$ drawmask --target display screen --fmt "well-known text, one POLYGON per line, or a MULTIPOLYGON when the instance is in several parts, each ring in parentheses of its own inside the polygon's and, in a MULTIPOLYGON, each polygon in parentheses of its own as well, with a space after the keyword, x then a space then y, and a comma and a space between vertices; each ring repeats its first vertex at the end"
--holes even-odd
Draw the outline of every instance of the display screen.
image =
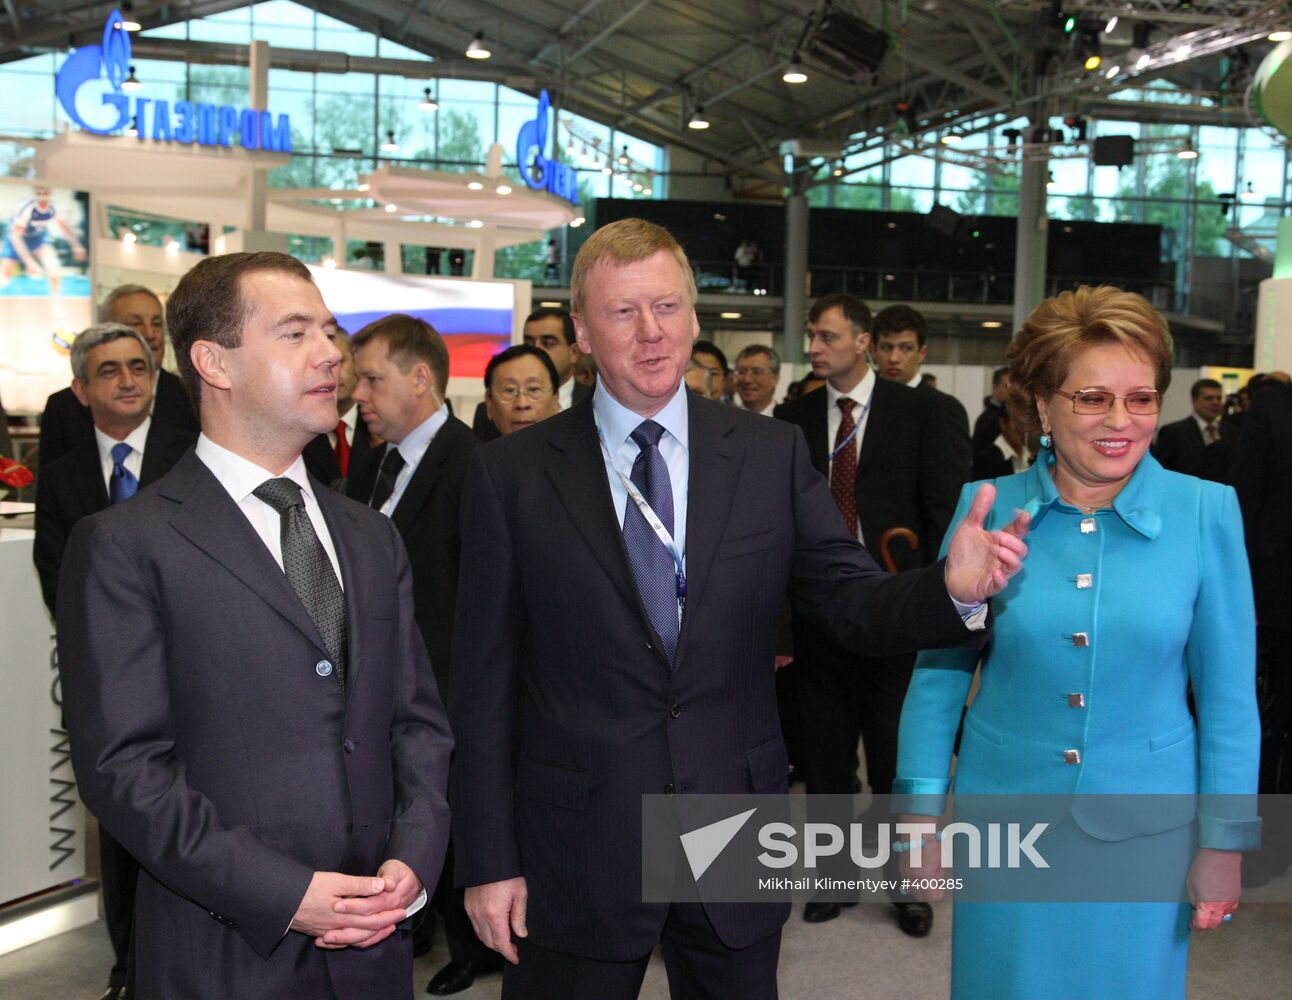
POLYGON ((0 185, 0 397, 8 411, 33 412, 41 410, 48 395, 70 384, 69 349, 77 334, 93 322, 87 239, 88 194, 45 186, 36 181, 0 185))
POLYGON ((450 355, 450 377, 480 379, 490 358, 511 344, 516 304, 515 286, 506 282, 468 280, 426 276, 404 276, 310 266, 324 300, 340 325, 352 336, 368 323, 394 313, 406 313, 427 321, 444 338, 450 355))

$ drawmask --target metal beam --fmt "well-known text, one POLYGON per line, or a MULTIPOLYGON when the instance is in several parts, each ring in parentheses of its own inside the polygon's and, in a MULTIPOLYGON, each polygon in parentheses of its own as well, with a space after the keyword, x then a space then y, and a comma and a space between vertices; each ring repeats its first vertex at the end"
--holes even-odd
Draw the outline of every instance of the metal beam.
POLYGON ((585 42, 578 50, 566 57, 566 63, 571 64, 600 45, 600 43, 613 34, 645 7, 649 5, 654 0, 639 0, 585 42))

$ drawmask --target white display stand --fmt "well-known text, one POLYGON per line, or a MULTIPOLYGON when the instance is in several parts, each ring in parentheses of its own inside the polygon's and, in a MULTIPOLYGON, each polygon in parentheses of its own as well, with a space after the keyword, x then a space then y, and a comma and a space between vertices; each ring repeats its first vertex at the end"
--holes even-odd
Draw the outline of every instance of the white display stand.
POLYGON ((0 954, 31 941, 33 932, 40 938, 96 919, 93 896, 60 913, 40 911, 32 922, 32 907, 26 907, 25 931, 5 921, 3 906, 85 878, 85 813, 76 792, 66 733, 61 727, 61 696, 52 626, 43 603, 32 558, 34 531, 0 527, 0 684, 0 823, 0 954))

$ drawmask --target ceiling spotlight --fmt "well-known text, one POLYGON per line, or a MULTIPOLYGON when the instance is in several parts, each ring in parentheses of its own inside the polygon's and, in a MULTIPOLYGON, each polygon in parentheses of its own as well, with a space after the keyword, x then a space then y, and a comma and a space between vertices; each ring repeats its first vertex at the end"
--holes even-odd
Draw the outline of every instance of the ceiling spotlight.
POLYGON ((470 180, 467 185, 468 189, 475 191, 482 190, 484 186, 482 182, 478 180, 470 180))
POLYGON ((582 226, 586 220, 583 216, 579 216, 569 222, 569 228, 576 228, 582 226))
POLYGON ((483 227, 484 223, 480 220, 470 220, 467 224, 468 228, 478 229, 483 227))
POLYGON ((693 130, 703 130, 710 128, 710 123, 704 113, 703 105, 697 105, 690 117, 688 123, 688 127, 693 130))
POLYGON ((720 312, 720 318, 731 320, 740 319, 743 313, 731 311, 733 312, 720 312))
POLYGON ((504 182, 499 184, 495 189, 497 194, 502 195, 508 195, 512 193, 512 187, 508 184, 504 182))
POLYGON ((384 206, 384 210, 388 213, 392 214, 398 211, 397 205, 393 203, 388 203, 384 206))
POLYGON ((382 143, 380 148, 384 152, 394 153, 400 150, 400 145, 396 142, 393 130, 388 130, 386 141, 382 143))
POLYGON ((1119 21, 1119 16, 1114 13, 1109 19, 1104 30, 1106 34, 1111 34, 1115 29, 1119 21))
POLYGON ((962 142, 964 137, 958 133, 950 132, 942 136, 940 140, 943 144, 953 145, 962 142))
POLYGON ((1000 329, 1004 324, 1000 321, 983 321, 980 326, 985 329, 1000 329))
POLYGON ((1112 79, 1120 73, 1121 69, 1120 65, 1114 64, 1106 71, 1105 75, 1107 79, 1112 79))
POLYGON ((137 241, 137 235, 131 231, 126 231, 121 238, 124 245, 134 245, 137 241))
POLYGON ((1292 39, 1292 31, 1288 30, 1278 30, 1268 34, 1268 40, 1272 42, 1279 43, 1292 39))
POLYGON ((492 54, 491 50, 484 43, 482 31, 477 31, 472 40, 468 45, 464 53, 467 58, 482 60, 490 58, 492 54))
POLYGON ((177 239, 171 238, 166 242, 166 250, 171 253, 177 253, 180 249, 180 245, 177 239))
POLYGON ((1089 71, 1093 71, 1099 68, 1102 63, 1102 57, 1097 53, 1091 53, 1085 57, 1083 65, 1085 70, 1089 71))
POLYGON ((1135 70, 1143 70, 1151 61, 1151 55, 1147 52, 1145 52, 1140 55, 1135 64, 1135 70))
POLYGON ((141 30, 141 24, 133 17, 133 5, 130 0, 126 0, 121 5, 120 11, 122 18, 118 24, 122 30, 129 32, 137 32, 141 30))
POLYGON ((796 50, 792 56, 789 63, 782 76, 783 81, 790 84, 801 84, 807 82, 808 78, 802 67, 800 55, 796 50))
POLYGON ((138 91, 144 89, 142 84, 137 78, 134 65, 130 65, 128 76, 120 85, 122 90, 133 91, 138 91))
POLYGON ((1188 160, 1197 159, 1199 155, 1198 151, 1187 146, 1177 153, 1178 158, 1188 160))
POLYGON ((438 104, 432 97, 431 92, 431 88, 428 87, 424 89, 424 97, 418 104, 418 110, 425 112, 433 112, 438 110, 438 104))
POLYGON ((617 162, 622 165, 626 165, 629 163, 628 146, 625 144, 620 155, 617 159, 617 162))

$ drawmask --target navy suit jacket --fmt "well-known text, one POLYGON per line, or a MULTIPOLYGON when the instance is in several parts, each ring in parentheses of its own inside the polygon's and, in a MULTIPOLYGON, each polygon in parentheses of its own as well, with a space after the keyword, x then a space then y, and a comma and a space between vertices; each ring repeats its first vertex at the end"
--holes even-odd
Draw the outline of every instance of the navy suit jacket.
POLYGON ((166 476, 134 497, 78 522, 69 543, 59 590, 59 665, 75 773, 85 805, 143 866, 136 904, 131 996, 140 1000, 330 998, 337 1000, 407 1000, 412 969, 410 937, 398 933, 370 950, 324 950, 288 927, 315 870, 370 875, 389 857, 408 863, 428 889, 437 882, 448 837, 445 785, 451 739, 412 610, 411 576, 401 540, 389 520, 315 483, 314 488, 340 562, 348 615, 348 654, 344 697, 334 672, 318 668, 329 655, 302 602, 244 514, 193 451, 166 476))
MULTIPOLYGON (((784 792, 789 768, 778 717, 773 661, 786 591, 801 610, 822 620, 857 650, 880 656, 925 646, 973 641, 946 594, 941 565, 900 577, 884 574, 859 544, 846 535, 826 484, 811 465, 802 435, 795 427, 688 394, 689 470, 686 546, 687 600, 673 668, 660 650, 638 594, 612 499, 590 405, 578 406, 475 450, 462 503, 464 563, 459 585, 450 712, 458 739, 453 768, 455 874, 463 887, 523 876, 528 880, 528 939, 543 947, 603 960, 630 960, 648 954, 661 932, 669 906, 641 901, 642 794, 784 792)), ((789 905, 704 903, 717 934, 729 947, 742 948, 776 931, 789 913, 789 905)))

